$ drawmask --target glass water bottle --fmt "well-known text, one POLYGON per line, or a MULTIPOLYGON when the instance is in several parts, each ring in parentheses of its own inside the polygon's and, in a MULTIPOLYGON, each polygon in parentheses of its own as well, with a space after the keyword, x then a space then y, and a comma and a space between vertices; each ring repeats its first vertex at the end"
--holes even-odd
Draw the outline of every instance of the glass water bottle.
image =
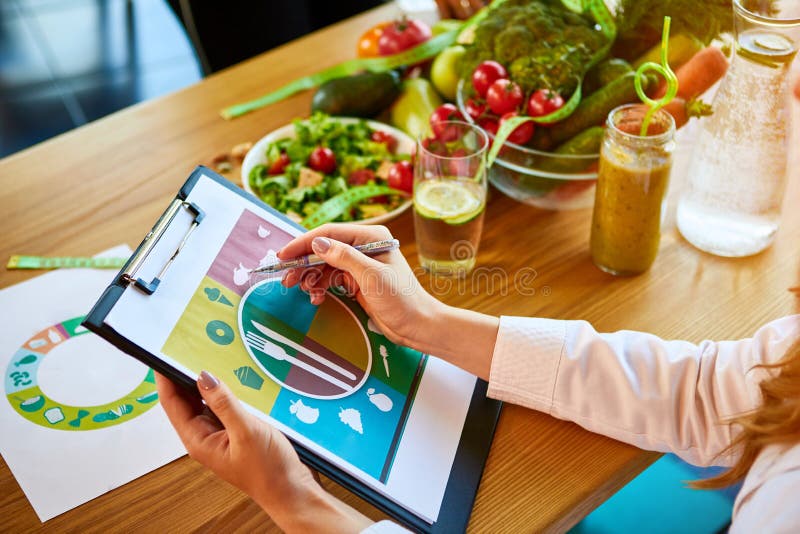
POLYGON ((682 235, 696 247, 716 255, 734 257, 753 255, 771 245, 777 231, 787 174, 790 126, 788 87, 789 67, 797 52, 800 33, 800 0, 733 0, 735 31, 735 48, 731 65, 713 102, 713 115, 700 121, 701 129, 688 171, 688 187, 678 203, 677 224, 682 235))

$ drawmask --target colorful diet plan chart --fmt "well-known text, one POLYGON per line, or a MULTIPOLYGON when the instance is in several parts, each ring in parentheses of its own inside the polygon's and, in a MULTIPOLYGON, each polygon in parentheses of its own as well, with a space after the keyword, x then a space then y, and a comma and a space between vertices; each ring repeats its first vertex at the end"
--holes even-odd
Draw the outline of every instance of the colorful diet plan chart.
MULTIPOLYGON (((322 304, 316 307, 299 288, 285 288, 277 278, 254 280, 249 271, 274 262, 277 251, 303 230, 209 178, 200 177, 185 200, 203 209, 204 219, 185 244, 153 294, 148 295, 129 285, 104 321, 123 337, 193 379, 206 369, 225 382, 253 413, 273 424, 292 439, 376 491, 432 524, 437 519, 476 383, 476 378, 434 357, 391 343, 355 301, 332 290, 322 304)), ((189 213, 181 209, 136 275, 146 280, 155 277, 179 245, 192 219, 189 213)))

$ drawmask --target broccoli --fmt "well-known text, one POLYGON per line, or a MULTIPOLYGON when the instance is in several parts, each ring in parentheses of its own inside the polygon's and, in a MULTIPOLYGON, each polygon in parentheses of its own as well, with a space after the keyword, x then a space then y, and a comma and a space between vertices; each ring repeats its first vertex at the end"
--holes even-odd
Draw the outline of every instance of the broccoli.
POLYGON ((536 50, 535 39, 534 35, 524 26, 520 25, 512 25, 498 33, 494 41, 494 58, 502 64, 508 64, 517 58, 527 56, 534 54, 536 50))
POLYGON ((508 68, 510 76, 527 92, 542 88, 553 89, 565 95, 570 95, 585 72, 587 64, 594 54, 607 44, 606 39, 590 17, 572 12, 563 6, 561 0, 508 0, 489 13, 487 17, 477 26, 474 40, 460 60, 458 67, 461 76, 467 78, 480 62, 490 59, 498 61, 508 68))

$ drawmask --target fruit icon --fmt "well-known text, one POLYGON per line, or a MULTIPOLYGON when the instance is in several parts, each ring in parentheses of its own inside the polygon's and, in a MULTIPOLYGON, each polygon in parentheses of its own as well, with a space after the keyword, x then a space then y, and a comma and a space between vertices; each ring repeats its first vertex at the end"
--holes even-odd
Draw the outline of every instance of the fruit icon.
POLYGON ((289 411, 297 417, 302 422, 309 424, 313 424, 319 419, 319 409, 307 406, 303 403, 301 399, 296 400, 298 401, 290 401, 290 406, 289 411))
POLYGON ((378 409, 384 412, 387 412, 391 410, 393 406, 392 400, 386 395, 382 393, 375 393, 375 388, 370 388, 367 390, 367 394, 371 403, 375 405, 378 409))
POLYGON ((360 434, 364 433, 361 419, 361 415, 358 410, 351 408, 343 409, 345 408, 340 408, 339 419, 345 424, 360 434))

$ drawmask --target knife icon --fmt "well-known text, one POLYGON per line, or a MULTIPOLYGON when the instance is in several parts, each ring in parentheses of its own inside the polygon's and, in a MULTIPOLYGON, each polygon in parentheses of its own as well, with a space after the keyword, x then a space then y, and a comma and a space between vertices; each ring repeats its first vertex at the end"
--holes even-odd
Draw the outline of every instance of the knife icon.
POLYGON ((271 329, 252 320, 250 321, 258 331, 272 339, 301 353, 352 381, 356 381, 357 378, 355 374, 307 348, 296 343, 290 339, 271 329))

